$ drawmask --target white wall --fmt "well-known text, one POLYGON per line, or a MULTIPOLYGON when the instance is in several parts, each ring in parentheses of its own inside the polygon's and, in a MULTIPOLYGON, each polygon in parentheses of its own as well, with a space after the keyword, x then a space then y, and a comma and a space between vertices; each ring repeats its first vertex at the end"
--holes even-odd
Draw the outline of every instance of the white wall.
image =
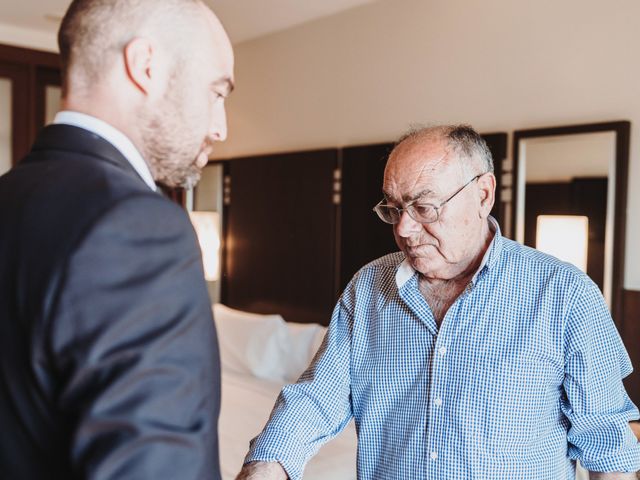
POLYGON ((54 52, 58 53, 57 40, 57 34, 54 32, 48 32, 16 26, 0 22, 0 44, 4 44, 54 52))
MULTIPOLYGON (((616 154, 616 132, 608 131, 595 133, 526 138, 522 139, 520 143, 521 153, 519 157, 519 173, 523 174, 523 181, 527 183, 570 182, 576 177, 611 177, 610 171, 615 174, 616 154)), ((610 179, 611 184, 615 188, 615 179, 610 179)))
POLYGON ((640 289, 640 167, 640 29, 640 3, 636 0, 483 0, 384 0, 237 46, 237 88, 229 101, 229 140, 217 148, 219 157, 309 148, 349 145, 392 140, 412 123, 467 122, 484 132, 624 119, 632 121, 632 135, 627 222, 626 288, 640 289))

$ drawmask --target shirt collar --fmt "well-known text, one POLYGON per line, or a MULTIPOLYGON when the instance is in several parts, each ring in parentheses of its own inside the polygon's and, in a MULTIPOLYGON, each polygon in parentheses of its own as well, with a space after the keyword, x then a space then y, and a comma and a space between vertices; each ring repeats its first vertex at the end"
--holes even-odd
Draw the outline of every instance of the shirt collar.
POLYGON ((156 191, 157 188, 147 164, 131 140, 120 131, 107 123, 95 117, 75 111, 61 111, 56 114, 53 123, 70 125, 85 129, 103 138, 114 146, 127 160, 151 190, 156 191))
MULTIPOLYGON (((472 279, 472 283, 475 283, 479 274, 485 267, 492 268, 496 263, 502 248, 503 241, 500 228, 496 220, 490 215, 488 219, 490 231, 494 233, 493 238, 483 257, 480 265, 472 279)), ((395 279, 397 287, 400 289, 405 285, 407 281, 411 279, 416 272, 411 265, 409 261, 405 258, 398 268, 395 279)))

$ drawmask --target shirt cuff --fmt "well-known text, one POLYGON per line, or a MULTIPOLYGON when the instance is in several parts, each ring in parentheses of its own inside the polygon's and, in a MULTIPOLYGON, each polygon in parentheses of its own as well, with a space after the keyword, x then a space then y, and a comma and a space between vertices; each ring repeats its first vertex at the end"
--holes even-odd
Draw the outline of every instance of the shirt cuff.
POLYGON ((610 451, 603 454, 605 455, 597 455, 597 458, 588 458, 588 455, 579 455, 579 459, 582 466, 587 470, 593 472, 628 472, 628 473, 640 471, 640 445, 630 428, 628 434, 623 445, 616 452, 610 451))
POLYGON ((264 431, 250 442, 250 449, 244 461, 245 464, 258 461, 267 462, 279 462, 291 480, 298 480, 302 479, 302 475, 307 461, 307 453, 301 441, 292 437, 289 433, 274 429, 269 429, 264 431))

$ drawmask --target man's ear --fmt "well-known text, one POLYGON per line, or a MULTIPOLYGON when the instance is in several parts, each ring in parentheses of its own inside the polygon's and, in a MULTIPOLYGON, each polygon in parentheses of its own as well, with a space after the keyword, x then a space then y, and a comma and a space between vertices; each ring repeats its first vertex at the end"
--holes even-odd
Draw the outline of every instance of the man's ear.
POLYGON ((124 59, 127 76, 138 89, 145 94, 149 94, 153 84, 154 74, 155 76, 153 59, 154 51, 153 46, 149 40, 144 38, 134 38, 124 47, 124 59))
POLYGON ((483 218, 489 215, 494 204, 495 200, 496 179, 493 173, 487 173, 478 178, 478 183, 480 195, 481 215, 483 218))

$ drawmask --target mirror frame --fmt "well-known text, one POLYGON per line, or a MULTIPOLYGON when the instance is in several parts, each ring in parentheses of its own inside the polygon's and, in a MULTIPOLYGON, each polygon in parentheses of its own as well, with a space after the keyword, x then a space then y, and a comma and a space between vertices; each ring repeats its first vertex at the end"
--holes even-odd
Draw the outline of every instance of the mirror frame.
POLYGON ((611 313, 615 323, 619 328, 621 320, 624 277, 626 229, 626 218, 630 137, 631 124, 628 120, 607 122, 530 129, 514 131, 513 144, 513 150, 511 224, 512 232, 516 232, 519 167, 520 161, 519 157, 520 141, 524 139, 553 136, 593 133, 600 132, 615 132, 615 185, 613 235, 613 247, 611 297, 611 313))

